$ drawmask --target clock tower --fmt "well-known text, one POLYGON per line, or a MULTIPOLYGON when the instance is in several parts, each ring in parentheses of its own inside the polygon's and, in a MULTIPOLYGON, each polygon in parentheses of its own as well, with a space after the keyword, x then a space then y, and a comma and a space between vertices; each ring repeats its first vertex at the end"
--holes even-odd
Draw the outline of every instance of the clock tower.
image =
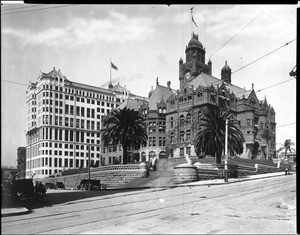
POLYGON ((187 46, 185 51, 186 57, 186 63, 183 63, 182 57, 181 59, 180 57, 179 64, 179 71, 180 89, 182 88, 183 84, 191 80, 196 77, 201 73, 203 72, 211 75, 212 65, 211 61, 209 60, 208 64, 205 64, 205 49, 201 43, 198 39, 198 35, 197 35, 193 33, 192 37, 187 46))

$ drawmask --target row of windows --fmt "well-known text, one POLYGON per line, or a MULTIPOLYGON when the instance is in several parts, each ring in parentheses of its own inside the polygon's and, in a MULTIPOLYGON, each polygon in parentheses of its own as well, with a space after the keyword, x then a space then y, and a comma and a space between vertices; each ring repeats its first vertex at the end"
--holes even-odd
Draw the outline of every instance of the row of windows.
MULTIPOLYGON (((180 115, 179 120, 179 125, 190 124, 192 123, 192 117, 191 113, 187 113, 187 115, 186 116, 182 115, 184 114, 180 115)), ((170 117, 170 126, 171 128, 174 127, 174 118, 172 117, 170 117)), ((198 120, 199 122, 202 116, 202 112, 200 109, 198 112, 198 120)))
MULTIPOLYGON (((183 157, 185 155, 184 152, 188 155, 190 156, 191 154, 191 147, 185 147, 187 148, 181 147, 180 150, 180 156, 183 157), (185 148, 186 151, 184 151, 185 148)), ((174 150, 172 149, 168 150, 170 151, 170 156, 171 158, 174 157, 174 150)))
MULTIPOLYGON (((148 145, 149 147, 154 146, 156 146, 156 137, 148 137, 148 145)), ((166 138, 164 137, 159 137, 158 142, 158 146, 165 146, 166 144, 166 138)))
POLYGON ((109 153, 113 152, 122 151, 122 146, 120 145, 119 144, 117 149, 117 145, 111 145, 107 147, 103 147, 103 153, 106 153, 106 151, 109 153))
MULTIPOLYGON (((54 110, 54 114, 61 114, 65 113, 67 115, 74 115, 74 106, 70 106, 68 104, 65 108, 65 112, 62 107, 58 108, 54 108, 46 106, 44 107, 43 105, 42 109, 39 109, 38 112, 39 116, 42 112, 48 112, 52 113, 53 109, 54 110)), ((81 107, 76 106, 76 116, 80 116, 90 118, 95 118, 95 111, 96 109, 92 109, 81 107), (87 111, 86 116, 85 115, 85 110, 87 111)), ((97 108, 97 111, 99 113, 105 114, 109 112, 111 110, 107 109, 107 110, 103 108, 97 108)), ((97 116, 98 120, 100 117, 100 116, 98 113, 97 116)), ((30 109, 28 112, 28 116, 30 113, 30 109)))
MULTIPOLYGON (((67 99, 74 100, 74 96, 72 95, 68 95, 71 94, 85 96, 97 99, 101 99, 105 100, 114 101, 114 97, 86 91, 72 89, 70 88, 65 88, 65 92, 69 93, 69 94, 65 94, 65 98, 67 99)), ((63 88, 62 87, 54 86, 46 84, 47 85, 43 85, 43 89, 47 89, 54 90, 58 91, 63 92, 63 88)), ((43 97, 52 97, 52 92, 43 91, 42 94, 43 97)), ((86 98, 87 103, 91 102, 92 103, 96 102, 94 101, 96 100, 86 98)), ((63 98, 63 94, 60 94, 59 96, 62 100, 63 98)), ((84 98, 83 98, 79 101, 84 102, 84 98)), ((57 92, 54 92, 56 97, 57 92)))
MULTIPOLYGON (((64 124, 63 121, 63 117, 61 116, 54 116, 54 121, 52 115, 43 115, 43 116, 38 118, 38 123, 40 126, 41 122, 41 118, 42 120, 42 124, 47 125, 56 125, 70 127, 74 127, 74 118, 65 117, 64 120, 64 124)), ((100 130, 101 126, 101 122, 99 121, 88 120, 80 119, 76 119, 76 128, 80 128, 84 129, 95 130, 95 126, 96 128, 96 130, 100 130)))
MULTIPOLYGON (((31 168, 32 171, 35 171, 32 169, 36 168, 43 167, 58 167, 69 168, 73 168, 74 159, 72 158, 65 158, 49 157, 45 157, 47 158, 42 158, 31 160, 28 165, 27 163, 26 166, 27 170, 31 168)), ((88 160, 80 159, 75 159, 75 166, 76 168, 81 167, 86 167, 88 164, 88 160), (83 164, 85 163, 86 165, 83 164)), ((100 160, 93 160, 94 162, 100 160)))
MULTIPOLYGON (((180 142, 191 141, 191 130, 182 130, 181 132, 180 130, 179 140, 180 142)), ((170 142, 173 143, 175 142, 175 134, 173 133, 171 133, 170 138, 170 142)))

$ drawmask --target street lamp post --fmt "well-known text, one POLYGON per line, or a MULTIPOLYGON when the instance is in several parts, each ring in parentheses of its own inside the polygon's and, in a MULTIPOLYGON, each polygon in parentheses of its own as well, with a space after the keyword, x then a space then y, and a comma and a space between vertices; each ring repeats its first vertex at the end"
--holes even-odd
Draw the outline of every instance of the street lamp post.
POLYGON ((228 182, 228 164, 227 166, 228 160, 228 119, 226 119, 225 132, 225 159, 224 174, 224 178, 225 182, 228 182))

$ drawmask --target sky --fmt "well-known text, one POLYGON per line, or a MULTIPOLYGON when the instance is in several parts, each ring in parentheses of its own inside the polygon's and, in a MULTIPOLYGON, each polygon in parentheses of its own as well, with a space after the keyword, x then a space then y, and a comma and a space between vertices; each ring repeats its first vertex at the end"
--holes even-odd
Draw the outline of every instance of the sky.
POLYGON ((1 165, 16 166, 17 148, 26 145, 26 90, 30 81, 35 82, 41 71, 49 73, 54 67, 72 81, 106 88, 110 79, 110 60, 118 67, 118 71, 112 70, 112 83, 124 86, 134 94, 147 97, 152 85, 156 87, 156 78, 158 77, 159 84, 167 86, 167 81, 171 81, 171 88, 179 90, 179 60, 181 56, 185 63, 185 48, 191 38, 192 31, 197 34, 206 51, 206 63, 210 58, 213 67, 212 76, 219 78, 226 60, 232 71, 232 84, 251 90, 253 83, 258 99, 262 100, 266 97, 267 102, 272 105, 276 113, 277 150, 286 139, 290 139, 296 144, 296 80, 288 74, 296 66, 296 17, 297 5, 137 5, 38 5, 2 2, 1 11, 1 165), (191 7, 193 7, 193 17, 198 27, 191 23, 191 7), (266 58, 258 59, 271 52, 266 58))

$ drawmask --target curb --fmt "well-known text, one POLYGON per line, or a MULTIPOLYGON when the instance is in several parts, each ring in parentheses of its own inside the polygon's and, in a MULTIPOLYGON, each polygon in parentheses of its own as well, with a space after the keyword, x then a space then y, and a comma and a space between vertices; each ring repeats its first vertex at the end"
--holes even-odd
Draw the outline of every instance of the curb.
POLYGON ((24 207, 20 207, 18 208, 2 208, 1 211, 1 217, 5 217, 19 215, 30 213, 31 211, 24 207))
MULTIPOLYGON (((255 180, 267 178, 278 177, 283 176, 287 176, 283 174, 281 175, 274 175, 264 176, 256 178, 247 178, 234 181, 230 182, 221 182, 211 183, 195 184, 183 184, 175 185, 175 187, 189 187, 204 186, 219 185, 228 184, 237 183, 245 181, 255 180)), ((290 174, 293 175, 293 173, 290 174)), ((195 183, 197 182, 192 182, 195 183)))

